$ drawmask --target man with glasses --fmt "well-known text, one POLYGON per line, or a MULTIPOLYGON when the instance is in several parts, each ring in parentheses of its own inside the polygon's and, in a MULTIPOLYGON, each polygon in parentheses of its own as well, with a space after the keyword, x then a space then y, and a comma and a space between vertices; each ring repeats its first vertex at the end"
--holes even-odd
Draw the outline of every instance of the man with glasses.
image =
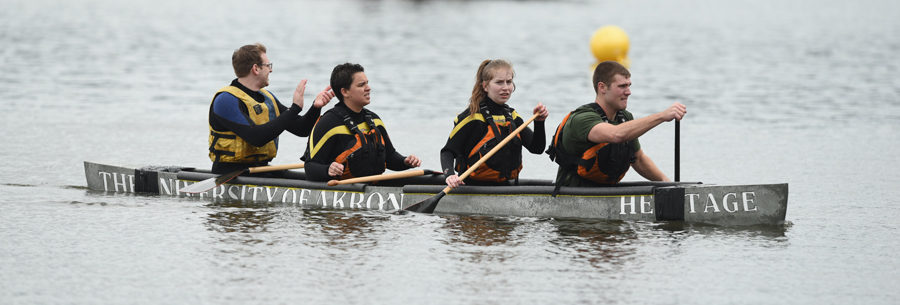
POLYGON ((308 137, 320 113, 321 108, 335 96, 329 85, 316 96, 313 107, 304 116, 299 116, 304 104, 304 95, 307 79, 301 80, 293 93, 293 103, 289 108, 281 104, 273 94, 263 88, 269 85, 268 78, 273 69, 273 63, 268 60, 265 46, 258 43, 241 47, 232 54, 232 63, 237 78, 232 81, 230 85, 218 90, 213 98, 209 112, 209 157, 213 161, 212 172, 216 174, 223 174, 251 167, 264 166, 276 156, 278 145, 278 136, 286 130, 300 137, 308 137))

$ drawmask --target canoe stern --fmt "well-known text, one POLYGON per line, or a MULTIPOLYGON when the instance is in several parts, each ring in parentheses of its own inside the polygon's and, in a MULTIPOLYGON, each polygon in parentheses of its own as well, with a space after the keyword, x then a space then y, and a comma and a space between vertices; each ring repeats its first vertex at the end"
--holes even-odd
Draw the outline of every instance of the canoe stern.
POLYGON ((785 223, 788 193, 788 184, 743 185, 724 186, 716 185, 695 185, 680 187, 663 187, 655 189, 656 220, 681 221, 733 226, 758 225, 780 225, 785 223))

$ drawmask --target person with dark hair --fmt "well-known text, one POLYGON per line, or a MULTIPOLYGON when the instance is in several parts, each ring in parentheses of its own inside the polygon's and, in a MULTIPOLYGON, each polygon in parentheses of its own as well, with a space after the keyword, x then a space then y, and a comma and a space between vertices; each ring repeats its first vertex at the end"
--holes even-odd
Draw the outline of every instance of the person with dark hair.
POLYGON ((524 119, 512 108, 507 104, 515 88, 513 80, 515 73, 510 63, 504 60, 484 60, 479 67, 468 108, 456 117, 453 129, 445 145, 441 150, 440 157, 447 185, 454 188, 460 185, 510 185, 511 181, 516 179, 522 169, 522 146, 534 154, 542 154, 546 140, 544 122, 549 114, 545 106, 540 104, 533 109, 533 113, 541 113, 535 120, 535 129, 525 128, 515 137, 490 158, 473 171, 466 179, 461 181, 458 175, 466 171, 517 128, 524 124, 524 119))
POLYGON ((420 166, 422 162, 414 155, 405 157, 396 151, 390 139, 384 124, 378 115, 364 107, 370 104, 370 94, 371 88, 363 67, 358 64, 345 63, 334 67, 331 77, 331 88, 338 89, 335 93, 339 101, 334 107, 326 112, 315 125, 309 138, 307 148, 303 157, 307 179, 311 181, 327 181, 337 179, 346 179, 381 174, 387 169, 398 171, 420 166))
POLYGON ((641 148, 638 137, 664 122, 682 119, 687 112, 685 105, 677 102, 661 112, 637 120, 626 109, 631 86, 630 73, 624 66, 614 61, 604 61, 596 67, 593 76, 593 85, 596 95, 594 102, 581 106, 566 116, 557 128, 547 152, 552 160, 559 164, 554 195, 558 192, 560 186, 593 186, 614 185, 620 181, 632 166, 642 177, 652 181, 670 181, 641 148))
POLYGON ((307 80, 301 80, 294 92, 291 108, 284 107, 274 95, 264 88, 268 85, 268 75, 273 72, 273 63, 268 60, 265 46, 258 43, 241 47, 232 54, 232 63, 237 78, 232 81, 230 85, 219 89, 212 100, 209 111, 209 157, 213 161, 212 172, 216 174, 222 174, 252 167, 265 166, 276 156, 278 147, 278 136, 286 130, 300 137, 308 136, 322 107, 328 103, 334 94, 328 86, 317 95, 312 108, 303 116, 299 116, 304 104, 303 96, 305 91, 307 80))

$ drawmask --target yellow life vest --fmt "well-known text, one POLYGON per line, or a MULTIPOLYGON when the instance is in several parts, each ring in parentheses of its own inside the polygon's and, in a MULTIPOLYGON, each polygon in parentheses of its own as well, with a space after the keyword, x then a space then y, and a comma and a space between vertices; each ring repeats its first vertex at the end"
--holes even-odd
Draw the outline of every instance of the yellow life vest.
MULTIPOLYGON (((213 130, 212 126, 209 126, 210 133, 209 138, 209 156, 212 161, 217 162, 240 163, 256 163, 262 161, 267 161, 276 157, 277 151, 277 147, 276 140, 271 141, 260 147, 253 146, 239 137, 232 131, 219 131, 213 130)), ((214 103, 215 97, 224 92, 226 92, 236 97, 245 104, 248 110, 248 115, 255 125, 260 125, 269 122, 269 115, 270 111, 274 111, 275 117, 279 116, 280 112, 275 102, 275 98, 266 89, 259 89, 265 98, 273 107, 271 109, 264 104, 260 104, 240 89, 234 86, 227 86, 218 90, 213 98, 214 103)))

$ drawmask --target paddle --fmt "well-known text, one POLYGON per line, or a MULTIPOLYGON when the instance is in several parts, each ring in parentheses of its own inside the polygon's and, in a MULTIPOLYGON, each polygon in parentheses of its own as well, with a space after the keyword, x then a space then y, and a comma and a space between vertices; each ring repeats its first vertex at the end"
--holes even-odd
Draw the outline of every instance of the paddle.
MULTIPOLYGON (((535 119, 539 116, 539 113, 534 115, 512 132, 496 146, 481 158, 458 178, 463 180, 482 164, 498 151, 522 130, 526 127, 535 119)), ((410 211, 422 213, 433 213, 440 199, 454 188, 450 186, 448 186, 439 193, 432 197, 412 205, 404 209, 406 211, 410 211)))
POLYGON ((398 172, 386 174, 374 175, 362 177, 353 178, 341 180, 330 180, 327 184, 328 186, 332 186, 345 184, 370 182, 375 181, 379 181, 403 178, 414 177, 424 175, 430 175, 435 173, 434 171, 425 169, 427 170, 418 170, 398 172))
POLYGON ((675 154, 674 159, 675 168, 674 181, 679 183, 680 179, 680 121, 676 119, 675 124, 675 154))
POLYGON ((295 163, 297 164, 292 164, 268 166, 254 167, 236 171, 216 177, 207 179, 193 184, 179 190, 179 192, 196 194, 205 192, 229 181, 245 172, 254 173, 266 172, 290 169, 296 169, 305 167, 303 163, 295 163))

